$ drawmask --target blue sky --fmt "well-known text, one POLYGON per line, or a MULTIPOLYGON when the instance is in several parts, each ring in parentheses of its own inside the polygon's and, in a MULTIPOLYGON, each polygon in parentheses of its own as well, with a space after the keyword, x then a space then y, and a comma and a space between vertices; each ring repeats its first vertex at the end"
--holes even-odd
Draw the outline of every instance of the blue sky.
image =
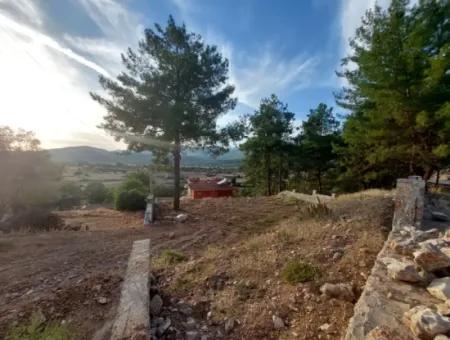
MULTIPOLYGON (((96 127, 101 121, 105 110, 90 99, 88 91, 99 91, 97 79, 99 74, 113 77, 121 70, 120 53, 128 47, 135 47, 145 27, 152 27, 155 22, 164 25, 169 15, 173 15, 176 21, 186 23, 189 30, 199 33, 207 43, 216 45, 230 61, 230 82, 236 86, 237 108, 220 119, 219 123, 224 124, 244 113, 251 113, 258 105, 261 98, 276 93, 296 115, 296 124, 300 124, 310 109, 322 102, 335 107, 333 92, 341 88, 342 82, 335 74, 341 59, 348 51, 348 39, 358 25, 364 12, 375 4, 375 0, 196 0, 0 0, 0 43, 3 47, 0 53, 0 90, 4 99, 0 109, 0 123, 35 131, 45 147, 56 147, 72 145, 88 145, 113 149, 124 147, 96 127)), ((386 6, 390 0, 380 0, 379 5, 386 6)), ((338 113, 343 111, 336 107, 338 113)))

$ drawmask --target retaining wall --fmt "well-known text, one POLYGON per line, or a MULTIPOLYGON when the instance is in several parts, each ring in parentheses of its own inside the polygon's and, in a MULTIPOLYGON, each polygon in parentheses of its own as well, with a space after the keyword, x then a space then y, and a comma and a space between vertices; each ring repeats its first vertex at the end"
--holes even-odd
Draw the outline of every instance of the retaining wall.
POLYGON ((425 182, 419 177, 414 176, 406 179, 398 179, 395 198, 395 208, 392 225, 392 229, 384 246, 378 255, 363 292, 354 309, 354 314, 349 323, 345 340, 364 340, 369 332, 379 326, 389 329, 395 330, 395 339, 411 339, 412 335, 410 331, 404 324, 402 320, 404 313, 414 306, 420 304, 428 304, 434 299, 424 292, 424 288, 393 280, 388 276, 384 259, 395 257, 389 245, 402 231, 403 227, 409 227, 414 226, 419 229, 421 225, 424 207, 424 200, 425 182))

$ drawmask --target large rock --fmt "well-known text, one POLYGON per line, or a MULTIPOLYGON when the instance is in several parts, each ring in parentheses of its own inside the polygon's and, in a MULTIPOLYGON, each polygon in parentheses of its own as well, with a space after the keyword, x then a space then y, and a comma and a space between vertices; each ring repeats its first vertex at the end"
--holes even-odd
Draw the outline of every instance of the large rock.
POLYGON ((414 261, 423 268, 428 271, 432 271, 444 269, 450 267, 450 257, 448 256, 439 249, 439 247, 430 243, 421 244, 421 248, 413 253, 414 261))
POLYGON ((397 254, 411 256, 416 248, 417 244, 413 238, 409 238, 405 240, 395 239, 391 240, 389 244, 390 248, 394 250, 397 254))
POLYGON ((356 299, 354 294, 352 285, 343 283, 336 284, 326 283, 325 284, 321 286, 320 291, 325 295, 329 297, 347 301, 352 302, 356 299))
POLYGON ((387 266, 388 275, 395 280, 409 282, 413 283, 422 281, 423 279, 419 273, 414 263, 408 260, 403 260, 401 261, 393 259, 387 266))
POLYGON ((416 241, 416 242, 420 242, 425 241, 431 239, 435 239, 439 237, 440 235, 440 233, 438 229, 435 228, 424 231, 418 230, 414 230, 413 237, 416 241))
POLYGON ((432 295, 439 299, 446 301, 446 300, 450 299, 450 277, 443 277, 445 278, 440 278, 433 280, 427 288, 428 292, 432 295))
POLYGON ((445 222, 450 220, 448 216, 444 213, 435 211, 432 211, 431 214, 433 220, 438 221, 445 222))
POLYGON ((438 304, 436 306, 438 313, 444 316, 450 316, 450 300, 446 300, 444 303, 438 304))
POLYGON ((429 308, 424 306, 416 306, 404 314, 403 319, 404 323, 408 326, 414 335, 421 339, 432 339, 436 336, 440 334, 448 334, 450 331, 450 318, 441 315, 433 311, 429 308))
POLYGON ((285 323, 284 322, 279 316, 273 315, 272 318, 274 328, 278 330, 281 329, 283 329, 285 327, 285 323))
POLYGON ((414 340, 412 336, 399 335, 396 331, 385 326, 377 326, 368 333, 364 338, 364 340, 414 340))
POLYGON ((151 315, 159 315, 162 309, 163 303, 163 301, 160 295, 156 294, 157 295, 154 295, 150 301, 150 311, 151 315))

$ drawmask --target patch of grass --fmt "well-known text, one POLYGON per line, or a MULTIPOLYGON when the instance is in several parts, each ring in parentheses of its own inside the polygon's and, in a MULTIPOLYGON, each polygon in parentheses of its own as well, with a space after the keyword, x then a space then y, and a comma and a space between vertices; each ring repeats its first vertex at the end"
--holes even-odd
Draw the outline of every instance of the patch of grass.
POLYGON ((321 203, 317 204, 309 204, 303 205, 299 207, 299 219, 301 220, 310 218, 319 219, 329 218, 332 214, 332 210, 324 203, 321 203))
POLYGON ((152 262, 152 265, 157 268, 161 268, 180 263, 187 260, 187 258, 182 252, 175 250, 167 249, 163 251, 162 252, 159 257, 155 258, 152 262))
POLYGON ((31 318, 28 324, 24 325, 20 325, 12 328, 8 333, 5 340, 75 340, 76 338, 74 334, 65 326, 58 324, 54 323, 45 325, 41 317, 38 313, 34 313, 31 318))
POLYGON ((293 284, 303 282, 311 281, 318 277, 319 273, 318 268, 310 264, 301 261, 297 259, 288 262, 284 267, 281 274, 282 278, 289 283, 293 284))

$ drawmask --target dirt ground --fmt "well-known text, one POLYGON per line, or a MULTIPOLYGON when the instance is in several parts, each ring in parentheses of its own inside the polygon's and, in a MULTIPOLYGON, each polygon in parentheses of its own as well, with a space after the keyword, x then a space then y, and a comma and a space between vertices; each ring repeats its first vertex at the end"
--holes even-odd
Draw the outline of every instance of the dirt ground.
POLYGON ((167 208, 162 209, 163 219, 151 227, 142 227, 143 213, 122 213, 107 209, 69 211, 60 214, 68 224, 82 225, 81 231, 59 231, 35 234, 8 234, 0 235, 0 338, 4 337, 8 329, 13 325, 27 321, 32 312, 39 311, 43 313, 47 321, 56 321, 65 323, 76 332, 78 339, 90 339, 104 324, 109 322, 114 315, 117 306, 121 280, 124 274, 129 253, 133 240, 151 238, 152 253, 156 255, 163 249, 180 249, 193 258, 210 244, 233 244, 257 225, 268 227, 293 214, 296 208, 271 198, 234 198, 228 199, 193 201, 182 201, 182 209, 190 216, 185 223, 176 223, 169 217, 174 214, 167 208))
POLYGON ((317 289, 321 282, 352 282, 357 290, 361 289, 386 236, 392 213, 392 198, 381 195, 355 195, 337 200, 330 205, 332 212, 328 217, 305 217, 304 203, 287 202, 275 197, 210 199, 182 202, 182 208, 189 218, 183 224, 173 221, 174 213, 167 207, 163 207, 161 220, 151 227, 142 227, 143 213, 123 213, 103 208, 84 211, 69 211, 60 214, 68 224, 81 225, 81 231, 62 231, 34 234, 0 234, 0 338, 4 337, 10 326, 28 321, 32 312, 41 311, 46 320, 64 323, 77 334, 77 339, 101 338, 102 327, 107 328, 116 310, 120 288, 132 242, 138 239, 150 238, 153 258, 157 260, 162 250, 171 249, 181 251, 188 260, 178 264, 153 268, 158 278, 165 300, 186 301, 198 311, 197 316, 205 322, 208 310, 212 312, 212 320, 208 321, 212 328, 220 329, 226 319, 232 317, 237 320, 237 327, 226 338, 233 339, 265 338, 269 339, 314 338, 338 338, 342 333, 353 310, 353 303, 335 300, 323 301, 317 289), (300 258, 319 267, 322 276, 312 282, 294 285, 281 281, 280 271, 286 261, 292 258, 300 258), (282 317, 288 328, 275 332, 272 323, 272 314, 282 317), (325 322, 332 325, 327 334, 321 335, 317 328, 325 322), (224 283, 218 288, 207 283, 218 278, 224 283), (331 258, 336 251, 343 251, 338 261, 331 258), (244 279, 244 299, 241 290, 244 279))

